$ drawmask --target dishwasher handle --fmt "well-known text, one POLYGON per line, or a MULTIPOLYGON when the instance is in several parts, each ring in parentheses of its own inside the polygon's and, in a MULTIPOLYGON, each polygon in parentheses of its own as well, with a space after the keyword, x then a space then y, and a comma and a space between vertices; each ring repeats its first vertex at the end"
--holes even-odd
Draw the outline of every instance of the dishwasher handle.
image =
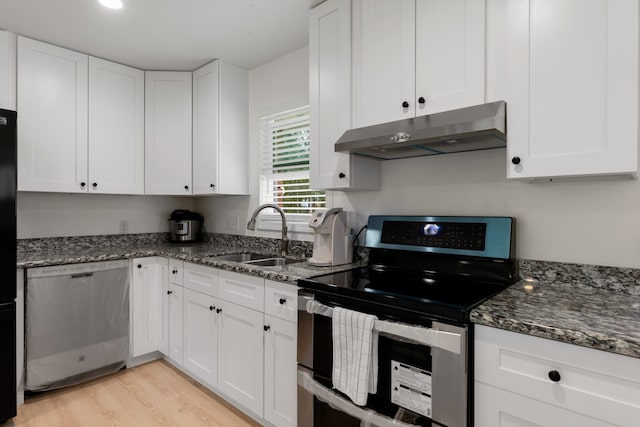
POLYGON ((82 273, 72 274, 71 277, 73 279, 81 278, 86 277, 90 277, 94 275, 94 273, 92 272, 85 272, 87 273, 82 273))

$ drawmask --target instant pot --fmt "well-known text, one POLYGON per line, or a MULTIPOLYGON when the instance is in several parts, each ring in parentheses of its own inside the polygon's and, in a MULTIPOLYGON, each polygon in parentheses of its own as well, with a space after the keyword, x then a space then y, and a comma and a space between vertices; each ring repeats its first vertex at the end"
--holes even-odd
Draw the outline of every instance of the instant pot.
POLYGON ((202 215, 188 210, 174 210, 169 218, 170 230, 170 234, 169 238, 171 242, 178 242, 182 243, 191 242, 197 242, 202 240, 203 234, 203 223, 204 219, 202 215))

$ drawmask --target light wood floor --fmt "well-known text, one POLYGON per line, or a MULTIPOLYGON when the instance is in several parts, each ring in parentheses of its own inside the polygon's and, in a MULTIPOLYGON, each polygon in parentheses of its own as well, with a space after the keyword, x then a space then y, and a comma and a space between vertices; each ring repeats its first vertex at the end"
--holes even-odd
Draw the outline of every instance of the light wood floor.
POLYGON ((159 360, 73 387, 45 393, 27 399, 24 405, 18 407, 18 416, 3 426, 35 427, 114 426, 223 426, 233 427, 260 426, 256 422, 250 419, 202 386, 197 383, 165 362, 159 360))

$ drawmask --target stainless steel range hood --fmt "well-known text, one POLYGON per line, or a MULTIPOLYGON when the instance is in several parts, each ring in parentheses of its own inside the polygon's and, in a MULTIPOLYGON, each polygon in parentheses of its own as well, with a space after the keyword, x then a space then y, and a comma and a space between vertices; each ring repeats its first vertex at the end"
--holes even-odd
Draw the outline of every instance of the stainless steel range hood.
POLYGON ((419 117, 360 128, 346 131, 335 145, 335 152, 346 152, 384 160, 499 148, 506 147, 506 104, 503 100, 485 104, 419 117))

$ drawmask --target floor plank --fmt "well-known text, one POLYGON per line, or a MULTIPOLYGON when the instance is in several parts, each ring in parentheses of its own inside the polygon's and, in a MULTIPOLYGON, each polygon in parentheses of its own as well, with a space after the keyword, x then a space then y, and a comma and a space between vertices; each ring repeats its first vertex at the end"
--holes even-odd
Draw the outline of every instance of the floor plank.
POLYGON ((26 400, 24 405, 18 407, 18 416, 2 426, 30 427, 119 426, 195 426, 232 427, 255 427, 260 425, 193 380, 162 360, 158 360, 73 387, 40 394, 26 400))

